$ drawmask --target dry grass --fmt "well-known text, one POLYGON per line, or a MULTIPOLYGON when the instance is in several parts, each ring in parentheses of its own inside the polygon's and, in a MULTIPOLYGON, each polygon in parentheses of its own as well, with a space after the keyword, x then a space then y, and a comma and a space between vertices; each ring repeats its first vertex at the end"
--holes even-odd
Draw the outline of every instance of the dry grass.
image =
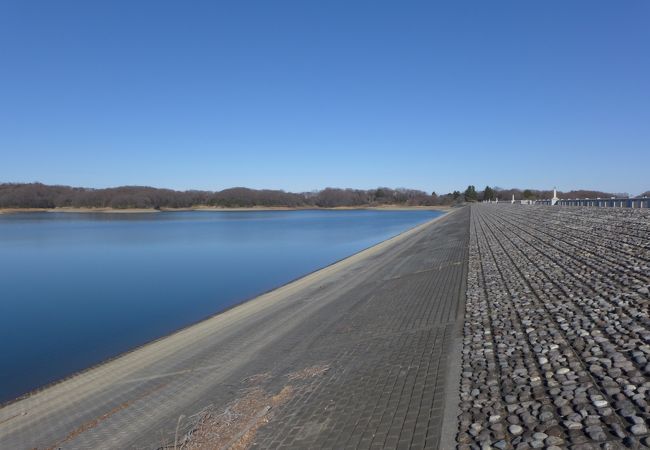
POLYGON ((123 402, 98 417, 84 423, 75 429, 69 432, 65 437, 49 447, 47 447, 47 450, 53 450, 61 447, 62 445, 88 430, 95 428, 102 422, 119 412, 127 408, 136 402, 142 399, 164 387, 167 383, 163 383, 145 392, 140 394, 131 400, 123 402))
POLYGON ((245 383, 251 385, 258 385, 266 381, 271 378, 271 373, 269 372, 266 372, 254 375, 253 375, 242 380, 245 383))
POLYGON ((272 406, 279 406, 279 402, 273 405, 273 397, 259 387, 244 390, 240 397, 231 403, 222 411, 218 413, 211 407, 199 413, 195 418, 196 422, 192 428, 175 447, 180 449, 201 450, 228 448, 247 448, 256 431, 265 422, 265 418, 272 406))
MULTIPOLYGON (((188 418, 191 424, 188 432, 184 436, 179 437, 177 428, 175 443, 165 448, 189 450, 211 450, 218 449, 241 450, 247 449, 254 443, 255 437, 259 428, 270 422, 273 410, 286 403, 297 393, 299 388, 292 384, 285 385, 279 392, 272 394, 261 388, 259 384, 270 379, 272 375, 267 372, 249 377, 242 381, 250 386, 258 384, 241 391, 240 396, 220 411, 212 405, 188 418)), ((317 365, 291 373, 287 377, 290 382, 308 380, 325 374, 330 368, 326 365, 317 365)), ((179 427, 183 418, 179 418, 179 427)))
POLYGON ((306 368, 299 371, 294 372, 287 375, 290 381, 304 380, 324 375, 330 368, 329 365, 318 365, 306 368))
POLYGON ((287 402, 294 394, 294 388, 289 385, 283 388, 279 393, 271 397, 270 406, 264 414, 257 420, 253 422, 237 436, 232 440, 230 444, 223 447, 232 450, 244 450, 250 448, 254 441, 258 429, 262 426, 268 423, 270 419, 268 413, 271 409, 279 406, 287 402))

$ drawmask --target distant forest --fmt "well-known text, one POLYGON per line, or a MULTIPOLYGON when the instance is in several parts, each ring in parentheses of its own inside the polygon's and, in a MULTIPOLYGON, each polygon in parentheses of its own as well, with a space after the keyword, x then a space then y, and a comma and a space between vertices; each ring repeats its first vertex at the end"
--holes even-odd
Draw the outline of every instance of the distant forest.
MULTIPOLYGON (((279 190, 258 190, 238 187, 217 191, 178 191, 149 187, 129 186, 99 189, 29 183, 0 183, 0 208, 55 208, 60 207, 83 208, 114 208, 118 209, 141 208, 151 209, 170 208, 187 208, 201 206, 224 207, 283 207, 310 208, 355 207, 393 205, 414 206, 449 206, 465 202, 500 199, 506 201, 511 199, 514 193, 516 199, 539 199, 552 197, 552 191, 505 189, 487 187, 481 192, 470 186, 463 192, 457 191, 441 195, 410 189, 379 188, 370 190, 327 188, 319 191, 300 193, 292 193, 279 190)), ((627 196, 627 194, 615 194, 596 191, 572 191, 558 194, 561 198, 589 198, 619 196, 627 196)))
POLYGON ((201 206, 224 207, 320 207, 324 208, 339 207, 356 207, 390 205, 428 206, 453 204, 460 196, 447 195, 439 196, 418 190, 381 188, 369 190, 326 188, 320 191, 303 193, 292 193, 279 190, 260 190, 238 187, 217 191, 178 191, 150 187, 130 186, 100 189, 45 185, 40 183, 0 183, 0 208, 54 208, 61 207, 84 208, 114 208, 118 209, 141 208, 157 209, 164 208, 185 208, 201 206))

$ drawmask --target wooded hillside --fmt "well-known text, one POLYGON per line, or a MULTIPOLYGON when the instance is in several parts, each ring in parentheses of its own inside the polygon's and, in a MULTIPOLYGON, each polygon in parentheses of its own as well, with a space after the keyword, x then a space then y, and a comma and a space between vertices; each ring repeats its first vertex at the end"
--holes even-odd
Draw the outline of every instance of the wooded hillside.
POLYGON ((45 185, 40 183, 0 183, 0 208, 47 208, 66 207, 89 208, 184 208, 198 206, 237 207, 252 207, 256 206, 275 207, 343 207, 393 205, 433 205, 450 204, 455 201, 452 195, 438 197, 418 190, 381 188, 370 190, 328 188, 317 192, 299 193, 291 193, 279 190, 260 190, 238 187, 217 191, 178 191, 142 186, 129 186, 100 189, 45 185))
MULTIPOLYGON (((321 207, 325 208, 340 207, 356 207, 389 205, 424 206, 452 205, 468 201, 494 200, 509 201, 514 194, 515 199, 547 199, 553 196, 552 190, 508 189, 487 186, 480 192, 472 184, 462 193, 458 191, 438 196, 435 192, 430 194, 420 190, 400 188, 394 189, 383 187, 369 190, 330 188, 312 192, 292 193, 279 190, 260 190, 238 187, 217 191, 202 191, 196 190, 180 191, 142 186, 127 186, 101 189, 85 188, 34 183, 0 183, 0 208, 52 208, 61 207, 84 208, 115 208, 119 209, 138 208, 185 208, 201 206, 226 207, 321 207)), ((592 198, 627 197, 628 193, 611 193, 587 190, 577 190, 557 193, 560 198, 592 198)))

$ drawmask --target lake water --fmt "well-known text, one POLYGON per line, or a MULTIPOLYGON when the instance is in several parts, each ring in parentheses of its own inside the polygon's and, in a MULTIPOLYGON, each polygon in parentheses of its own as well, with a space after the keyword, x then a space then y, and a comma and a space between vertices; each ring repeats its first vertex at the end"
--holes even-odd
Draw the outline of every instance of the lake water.
POLYGON ((135 214, 24 213, 0 215, 0 403, 180 328, 375 244, 442 213, 431 211, 359 211, 178 212, 135 214))

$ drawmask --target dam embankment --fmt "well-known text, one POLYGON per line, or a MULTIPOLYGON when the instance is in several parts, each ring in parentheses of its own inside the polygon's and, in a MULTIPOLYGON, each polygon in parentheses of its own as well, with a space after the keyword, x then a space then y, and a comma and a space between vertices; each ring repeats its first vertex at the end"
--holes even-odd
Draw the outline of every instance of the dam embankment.
POLYGON ((462 333, 470 217, 469 207, 460 209, 202 322, 59 383, 0 409, 0 448, 172 448, 180 442, 200 448, 198 437, 209 447, 229 445, 239 439, 258 448, 291 447, 399 446, 434 447, 455 434, 456 381, 447 374, 455 365, 462 333), (227 423, 230 435, 215 435, 209 421, 217 417, 217 424, 227 423), (452 426, 442 420, 452 416, 452 426))

